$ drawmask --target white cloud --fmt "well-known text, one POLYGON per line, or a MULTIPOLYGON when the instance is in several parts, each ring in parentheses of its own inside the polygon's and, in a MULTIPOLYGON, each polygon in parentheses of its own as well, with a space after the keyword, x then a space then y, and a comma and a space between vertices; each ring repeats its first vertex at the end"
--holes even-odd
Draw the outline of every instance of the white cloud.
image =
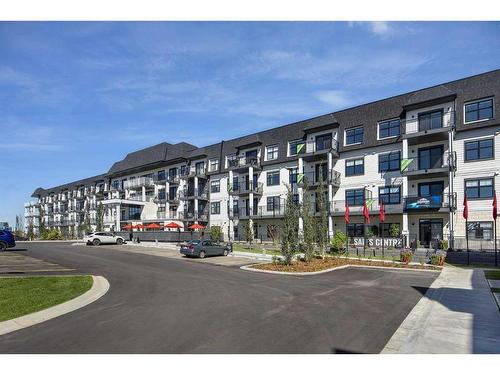
POLYGON ((345 108, 353 103, 353 101, 346 92, 339 90, 324 90, 316 92, 315 97, 323 102, 332 107, 332 110, 337 110, 345 108))

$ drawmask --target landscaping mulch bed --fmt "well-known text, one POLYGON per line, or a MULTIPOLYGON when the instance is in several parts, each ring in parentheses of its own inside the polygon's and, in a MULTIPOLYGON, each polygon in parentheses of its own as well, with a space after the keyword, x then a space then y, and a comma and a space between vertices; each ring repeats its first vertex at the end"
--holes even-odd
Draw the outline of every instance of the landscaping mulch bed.
POLYGON ((309 262, 302 261, 304 260, 295 261, 290 265, 286 265, 278 263, 267 263, 254 265, 251 267, 258 269, 271 271, 288 272, 315 272, 341 266, 349 265, 372 266, 394 268, 422 269, 431 270, 441 270, 441 267, 411 264, 407 264, 396 262, 387 262, 363 260, 349 259, 337 257, 328 257, 323 259, 314 259, 309 262))

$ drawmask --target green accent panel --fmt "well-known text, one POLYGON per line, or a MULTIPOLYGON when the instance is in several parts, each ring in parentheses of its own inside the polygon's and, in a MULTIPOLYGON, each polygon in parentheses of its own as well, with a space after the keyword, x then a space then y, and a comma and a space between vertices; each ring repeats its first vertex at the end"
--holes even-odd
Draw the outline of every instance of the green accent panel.
POLYGON ((297 176, 297 183, 302 183, 304 179, 304 173, 299 173, 297 176))
POLYGON ((297 153, 302 153, 304 149, 305 144, 303 143, 299 144, 297 144, 297 153))
POLYGON ((401 172, 404 172, 413 161, 414 160, 410 158, 408 159, 402 159, 401 162, 401 172))
POLYGON ((367 200, 366 198, 366 203, 369 208, 371 208, 374 202, 374 199, 372 198, 368 198, 367 200))

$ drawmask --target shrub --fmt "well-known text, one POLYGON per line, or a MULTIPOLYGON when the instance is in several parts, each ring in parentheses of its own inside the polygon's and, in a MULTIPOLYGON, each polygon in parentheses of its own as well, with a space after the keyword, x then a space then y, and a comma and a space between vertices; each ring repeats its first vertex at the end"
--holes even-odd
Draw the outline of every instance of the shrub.
POLYGON ((400 229, 400 225, 398 224, 391 224, 389 229, 389 233, 391 237, 399 237, 401 233, 400 229))
POLYGON ((210 235, 212 240, 215 241, 219 242, 222 241, 222 230, 220 226, 211 226, 210 229, 210 235))
POLYGON ((445 256, 443 255, 432 255, 431 258, 431 264, 434 265, 439 266, 443 266, 444 264, 445 256))
POLYGON ((440 242, 440 249, 443 250, 447 250, 448 248, 448 244, 449 246, 448 240, 443 240, 441 241, 440 242))
POLYGON ((412 259, 413 255, 414 254, 410 251, 402 251, 400 254, 400 261, 406 264, 410 263, 412 259))
POLYGON ((387 250, 394 250, 394 246, 390 245, 387 247, 387 250))
POLYGON ((46 235, 46 240, 62 240, 63 238, 61 233, 57 229, 53 229, 49 231, 48 231, 46 235))
POLYGON ((334 251, 337 252, 343 252, 346 244, 347 238, 346 234, 339 230, 337 230, 331 240, 331 245, 334 251))

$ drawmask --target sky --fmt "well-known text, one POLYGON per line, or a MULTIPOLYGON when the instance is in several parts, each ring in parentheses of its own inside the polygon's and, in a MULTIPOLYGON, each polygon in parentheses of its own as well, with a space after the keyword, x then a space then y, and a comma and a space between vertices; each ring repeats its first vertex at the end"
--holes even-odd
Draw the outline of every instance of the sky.
POLYGON ((129 152, 166 141, 172 143, 183 141, 202 146, 433 85, 500 68, 500 23, 493 22, 0 22, 0 212, 0 219, 15 224, 15 215, 23 213, 23 206, 37 186, 47 188, 105 172, 129 152))

